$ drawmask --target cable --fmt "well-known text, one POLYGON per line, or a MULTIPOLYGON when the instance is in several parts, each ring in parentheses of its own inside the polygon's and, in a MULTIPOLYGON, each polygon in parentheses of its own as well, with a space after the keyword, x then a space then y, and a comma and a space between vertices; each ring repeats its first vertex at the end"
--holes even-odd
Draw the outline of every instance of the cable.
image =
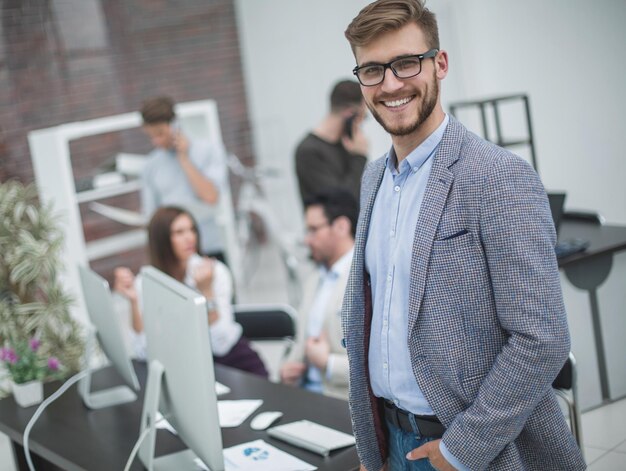
POLYGON ((148 426, 142 433, 139 437, 134 446, 130 454, 125 466, 124 471, 128 471, 143 441, 151 430, 148 426))
POLYGON ((35 471, 35 469, 31 459, 29 447, 28 443, 30 432, 35 423, 46 407, 64 393, 68 388, 79 380, 86 376, 90 369, 86 369, 76 374, 69 379, 52 395, 41 403, 29 421, 24 431, 23 438, 23 445, 25 457, 30 471, 35 471))
MULTIPOLYGON (((129 471, 131 465, 141 445, 145 439, 148 434, 152 429, 151 427, 146 427, 146 428, 139 437, 136 442, 130 454, 125 466, 124 471, 129 471)), ((154 423, 154 427, 155 426, 166 418, 162 416, 154 423)))

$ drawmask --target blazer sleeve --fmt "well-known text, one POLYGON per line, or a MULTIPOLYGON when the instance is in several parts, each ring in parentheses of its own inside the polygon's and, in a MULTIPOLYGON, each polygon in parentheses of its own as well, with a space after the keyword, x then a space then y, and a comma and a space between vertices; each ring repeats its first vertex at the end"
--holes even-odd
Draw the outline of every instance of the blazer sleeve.
POLYGON ((484 180, 479 217, 479 234, 484 250, 490 277, 498 322, 507 335, 507 340, 480 386, 473 402, 463 413, 457 415, 444 434, 443 440, 450 453, 472 469, 484 469, 503 449, 519 435, 527 419, 547 392, 569 353, 570 341, 557 264, 554 249, 556 237, 546 194, 538 175, 525 161, 509 153, 503 153, 494 163, 484 180))

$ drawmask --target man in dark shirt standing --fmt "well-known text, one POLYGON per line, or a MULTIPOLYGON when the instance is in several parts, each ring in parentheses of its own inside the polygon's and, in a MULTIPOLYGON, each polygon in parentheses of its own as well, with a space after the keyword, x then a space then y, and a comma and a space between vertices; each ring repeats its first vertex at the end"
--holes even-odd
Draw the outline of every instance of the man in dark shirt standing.
POLYGON ((300 192, 303 201, 318 193, 322 189, 328 187, 341 187, 351 192, 358 202, 361 178, 367 159, 368 143, 360 127, 366 111, 359 85, 356 81, 346 80, 337 83, 332 90, 330 98, 330 111, 314 130, 309 133, 298 145, 295 155, 295 163, 300 192))

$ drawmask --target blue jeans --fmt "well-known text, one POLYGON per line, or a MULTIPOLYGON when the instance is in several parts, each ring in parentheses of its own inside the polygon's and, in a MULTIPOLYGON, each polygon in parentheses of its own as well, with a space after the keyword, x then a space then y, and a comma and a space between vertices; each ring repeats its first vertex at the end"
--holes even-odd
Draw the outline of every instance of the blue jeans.
POLYGON ((388 467, 389 471, 436 471, 427 459, 413 460, 406 459, 406 454, 410 451, 430 441, 435 440, 435 438, 422 438, 414 425, 414 432, 410 433, 396 427, 387 421, 386 423, 389 433, 389 437, 388 441, 389 447, 389 452, 388 467))

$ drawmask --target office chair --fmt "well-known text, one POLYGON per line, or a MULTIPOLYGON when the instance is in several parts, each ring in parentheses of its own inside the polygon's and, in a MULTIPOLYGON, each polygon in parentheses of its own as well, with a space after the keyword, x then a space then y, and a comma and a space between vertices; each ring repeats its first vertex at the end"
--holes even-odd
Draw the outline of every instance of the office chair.
POLYGON ((577 380, 576 361, 574 355, 570 352, 569 356, 559 373, 553 382, 552 386, 558 396, 562 398, 567 405, 571 430, 581 451, 584 451, 583 447, 582 426, 580 411, 578 404, 577 385, 577 380))
POLYGON ((276 382, 280 381, 279 374, 280 366, 292 347, 296 333, 295 322, 297 313, 291 306, 284 304, 241 304, 233 306, 235 320, 243 327, 243 334, 251 343, 254 349, 258 352, 268 371, 270 380, 276 382))

